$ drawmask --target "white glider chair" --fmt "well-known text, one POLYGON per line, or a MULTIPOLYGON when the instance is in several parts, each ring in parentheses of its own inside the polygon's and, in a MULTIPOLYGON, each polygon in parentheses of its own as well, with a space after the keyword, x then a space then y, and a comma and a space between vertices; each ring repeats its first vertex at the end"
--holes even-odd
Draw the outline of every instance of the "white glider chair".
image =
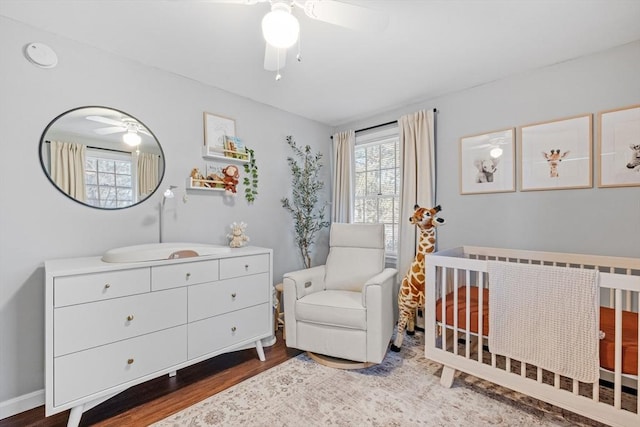
POLYGON ((313 358, 321 363, 342 368, 359 368, 379 363, 384 359, 394 328, 394 297, 393 286, 397 270, 385 267, 384 228, 383 224, 355 224, 333 223, 330 230, 330 248, 328 257, 324 265, 285 274, 283 279, 286 346, 307 351, 313 358))

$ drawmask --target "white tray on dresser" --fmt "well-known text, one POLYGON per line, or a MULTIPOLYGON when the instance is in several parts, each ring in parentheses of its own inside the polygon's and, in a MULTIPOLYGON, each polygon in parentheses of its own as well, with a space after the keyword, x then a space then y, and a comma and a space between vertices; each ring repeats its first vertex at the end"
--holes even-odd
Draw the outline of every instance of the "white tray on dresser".
POLYGON ((77 427, 83 412, 132 386, 165 374, 173 375, 180 369, 220 354, 255 345, 260 360, 265 360, 261 340, 273 337, 272 249, 245 247, 218 254, 168 260, 124 263, 107 263, 96 257, 51 260, 45 262, 45 407, 47 417, 71 408, 68 425, 77 427))

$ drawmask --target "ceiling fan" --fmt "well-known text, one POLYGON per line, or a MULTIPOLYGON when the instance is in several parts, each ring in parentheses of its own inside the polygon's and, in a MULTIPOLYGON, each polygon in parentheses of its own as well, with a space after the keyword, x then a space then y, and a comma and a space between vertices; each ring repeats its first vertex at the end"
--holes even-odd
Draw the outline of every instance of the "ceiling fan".
POLYGON ((150 136, 151 136, 150 132, 141 124, 133 118, 128 117, 124 117, 117 119, 94 115, 86 116, 86 119, 97 122, 110 125, 112 126, 94 129, 95 134, 106 135, 123 132, 123 141, 131 146, 136 146, 140 144, 142 140, 138 132, 150 136))
MULTIPOLYGON (((287 49, 299 41, 300 24, 292 12, 297 8, 303 10, 305 15, 312 19, 355 30, 377 32, 384 30, 388 23, 388 16, 380 11, 336 0, 213 0, 214 2, 253 5, 259 3, 270 3, 271 11, 265 15, 262 21, 262 30, 266 43, 264 63, 264 69, 271 71, 277 71, 276 80, 280 80, 281 76, 279 70, 285 66, 287 49)), ((300 51, 296 60, 301 61, 300 51)))

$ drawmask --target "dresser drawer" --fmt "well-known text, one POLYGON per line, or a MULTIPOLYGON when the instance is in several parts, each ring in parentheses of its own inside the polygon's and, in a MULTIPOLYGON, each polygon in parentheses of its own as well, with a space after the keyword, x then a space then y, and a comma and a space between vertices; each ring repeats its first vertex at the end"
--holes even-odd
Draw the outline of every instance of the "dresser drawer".
POLYGON ((186 325, 181 326, 103 346, 61 357, 54 359, 54 405, 58 406, 79 398, 85 397, 90 395, 161 370, 186 361, 187 332, 186 325))
POLYGON ((120 297, 150 292, 150 268, 140 268, 138 269, 58 277, 54 278, 54 306, 59 307, 120 297))
POLYGON ((220 279, 224 279, 260 273, 267 272, 269 271, 270 263, 270 256, 267 254, 262 254, 260 255, 256 255, 233 258, 225 258, 220 260, 220 279))
POLYGON ((172 327, 187 323, 187 290, 183 288, 144 294, 98 302, 54 309, 54 356, 58 356, 172 327))
POLYGON ((192 262, 152 267, 151 275, 152 277, 152 290, 158 290, 179 287, 208 282, 214 281, 218 280, 218 273, 219 267, 218 260, 211 260, 207 261, 192 262))
POLYGON ((257 340, 272 334, 271 307, 267 303, 195 322, 188 325, 188 358, 192 359, 213 352, 219 352, 227 347, 253 338, 257 340))
POLYGON ((269 277, 267 272, 254 275, 192 286, 188 288, 188 320, 191 322, 244 308, 262 303, 269 302, 269 294, 270 288, 268 284, 269 277))

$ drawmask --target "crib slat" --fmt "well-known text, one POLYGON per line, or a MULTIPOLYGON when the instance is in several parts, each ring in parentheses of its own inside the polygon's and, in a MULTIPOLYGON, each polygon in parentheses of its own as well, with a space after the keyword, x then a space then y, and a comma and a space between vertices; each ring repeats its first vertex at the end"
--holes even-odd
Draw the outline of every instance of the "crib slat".
POLYGON ((579 393, 579 381, 574 379, 573 380, 573 393, 574 395, 578 395, 579 393))
MULTIPOLYGON (((632 310, 632 292, 628 289, 625 293, 625 301, 626 303, 625 310, 630 311, 632 310)), ((631 269, 626 269, 626 273, 627 275, 631 275, 631 269)))
POLYGON ((495 353, 491 353, 491 364, 493 368, 495 368, 497 364, 496 363, 496 357, 495 353))
POLYGON ((598 381, 594 383, 593 382, 592 393, 592 398, 594 402, 599 402, 599 393, 600 389, 599 385, 599 381, 598 381))
MULTIPOLYGON (((640 390, 640 354, 638 360, 638 367, 636 379, 636 390, 640 390)), ((638 311, 640 312, 640 296, 640 292, 636 292, 636 306, 638 307, 638 311)), ((637 414, 640 414, 640 395, 636 394, 637 408, 637 414)), ((640 343, 640 313, 638 315, 638 333, 637 342, 640 343)))
POLYGON ((511 358, 507 357, 506 358, 506 365, 505 369, 507 372, 511 372, 511 358))
POLYGON ((453 334, 453 351, 455 355, 458 355, 458 325, 459 327, 458 318, 458 301, 459 271, 456 267, 454 270, 454 278, 453 301, 453 327, 454 325, 453 334))
POLYGON ((557 389, 561 388, 560 387, 560 375, 558 373, 554 373, 554 387, 557 389))
POLYGON ((615 341, 614 388, 614 406, 617 410, 621 408, 621 398, 622 368, 622 291, 616 288, 615 293, 614 307, 615 305, 615 341))
POLYGON ((537 367, 537 381, 538 383, 542 383, 542 369, 541 367, 537 367))
MULTIPOLYGON (((470 341, 471 343, 470 328, 470 282, 471 284, 470 275, 470 270, 466 269, 466 279, 465 283, 466 295, 466 300, 465 319, 466 329, 465 340, 466 342, 465 351, 466 349, 465 356, 468 360, 471 356, 471 348, 470 341)), ((478 338, 481 339, 481 334, 479 331, 478 338)))
MULTIPOLYGON (((482 338, 483 334, 483 316, 482 314, 484 305, 483 304, 483 296, 484 282, 485 272, 478 272, 478 291, 479 305, 480 309, 478 311, 478 336, 480 341, 478 348, 478 360, 481 364, 483 360, 483 351, 484 351, 482 338)), ((495 358, 496 357, 492 356, 492 366, 496 367, 495 366, 495 358)))
POLYGON ((447 336, 446 313, 446 294, 447 296, 446 288, 446 284, 448 280, 449 272, 449 267, 443 267, 443 279, 441 282, 441 292, 440 296, 442 300, 441 309, 441 333, 442 349, 445 350, 447 349, 447 336))

